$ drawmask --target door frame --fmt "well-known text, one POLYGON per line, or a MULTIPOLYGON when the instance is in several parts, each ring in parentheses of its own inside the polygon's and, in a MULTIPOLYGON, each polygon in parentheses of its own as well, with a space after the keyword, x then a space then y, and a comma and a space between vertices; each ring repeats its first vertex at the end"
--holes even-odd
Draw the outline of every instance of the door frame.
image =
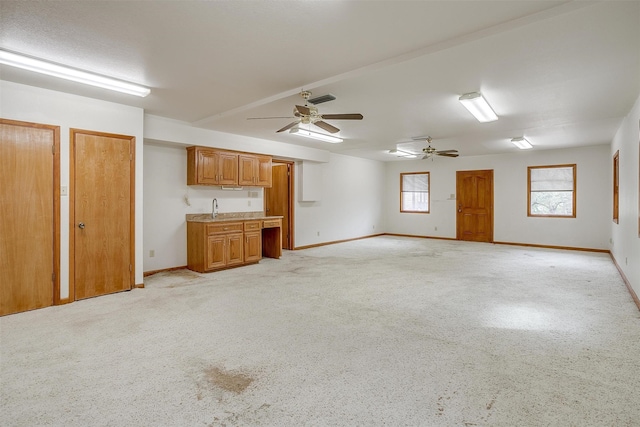
POLYGON ((60 217, 61 206, 60 193, 60 126, 42 124, 38 123, 13 120, 0 118, 0 124, 33 128, 51 130, 53 134, 53 145, 52 149, 53 161, 53 225, 53 274, 54 274, 52 287, 53 295, 52 305, 59 305, 68 302, 67 300, 62 300, 60 296, 60 250, 61 246, 60 217))
MULTIPOLYGON (((291 161, 276 159, 272 159, 272 164, 286 164, 288 168, 288 214, 289 218, 288 225, 289 230, 286 230, 288 237, 287 241, 289 250, 295 250, 294 241, 295 241, 294 234, 294 204, 295 172, 295 162, 291 161)), ((266 210, 266 193, 263 202, 264 206, 263 210, 266 210)))
MULTIPOLYGON (((491 189, 490 204, 491 204, 489 216, 490 216, 490 238, 487 243, 494 243, 494 175, 494 169, 482 169, 480 170, 456 170, 456 205, 458 205, 458 201, 460 198, 460 194, 458 194, 459 184, 459 174, 467 172, 491 172, 491 189)), ((459 215, 458 206, 456 206, 456 240, 467 241, 461 238, 459 219, 459 215)))
POLYGON ((129 275, 130 289, 135 288, 135 181, 135 158, 136 140, 134 136, 93 131, 71 128, 69 140, 70 148, 69 183, 69 293, 69 302, 75 301, 75 173, 76 151, 76 135, 81 134, 111 138, 115 138, 129 140, 131 157, 130 178, 130 208, 129 212, 130 216, 129 234, 130 250, 130 257, 129 261, 131 266, 129 275))

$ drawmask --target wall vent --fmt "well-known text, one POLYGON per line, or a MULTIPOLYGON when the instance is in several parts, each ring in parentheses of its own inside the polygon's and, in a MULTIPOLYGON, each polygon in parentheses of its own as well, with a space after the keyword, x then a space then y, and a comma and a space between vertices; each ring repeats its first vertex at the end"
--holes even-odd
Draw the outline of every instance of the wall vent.
POLYGON ((337 98, 333 95, 331 94, 327 94, 325 95, 319 96, 312 99, 309 99, 308 102, 315 105, 326 102, 335 100, 337 98))

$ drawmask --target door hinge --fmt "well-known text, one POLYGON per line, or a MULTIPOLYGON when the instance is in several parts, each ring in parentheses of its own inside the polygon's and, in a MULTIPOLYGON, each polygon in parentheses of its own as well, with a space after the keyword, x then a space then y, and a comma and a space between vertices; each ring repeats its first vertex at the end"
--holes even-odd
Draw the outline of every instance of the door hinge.
POLYGON ((130 273, 132 270, 132 266, 130 263, 129 268, 130 273))
POLYGON ((55 282, 56 278, 55 272, 53 273, 52 274, 52 281, 55 282))
POLYGON ((52 154, 56 155, 55 154, 55 144, 53 144, 52 147, 52 154))

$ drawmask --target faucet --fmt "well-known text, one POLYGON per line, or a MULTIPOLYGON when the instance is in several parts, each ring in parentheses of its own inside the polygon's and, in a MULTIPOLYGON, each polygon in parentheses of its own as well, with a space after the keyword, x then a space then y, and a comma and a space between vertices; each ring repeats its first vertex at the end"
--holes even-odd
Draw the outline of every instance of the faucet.
POLYGON ((216 218, 218 214, 217 209, 218 209, 218 205, 217 198, 214 198, 212 202, 212 218, 216 218))

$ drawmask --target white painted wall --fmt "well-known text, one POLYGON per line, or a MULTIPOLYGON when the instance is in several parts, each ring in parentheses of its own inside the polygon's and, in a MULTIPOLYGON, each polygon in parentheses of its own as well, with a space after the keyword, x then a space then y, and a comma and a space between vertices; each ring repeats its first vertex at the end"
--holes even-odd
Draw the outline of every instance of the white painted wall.
POLYGON ((144 271, 151 271, 187 265, 186 226, 185 215, 195 213, 211 213, 213 197, 218 200, 219 213, 260 211, 264 209, 263 189, 256 187, 245 187, 241 190, 223 190, 218 186, 188 186, 186 182, 187 164, 187 155, 185 146, 177 145, 151 143, 147 142, 144 146, 145 154, 144 159, 144 225, 144 271), (154 257, 149 255, 153 249, 154 257))
POLYGON ((511 154, 449 158, 388 162, 386 169, 386 231, 392 233, 452 238, 456 238, 456 170, 494 169, 494 242, 522 243, 608 250, 609 246, 611 199, 611 172, 610 149, 608 145, 592 147, 558 150, 524 151, 511 154), (577 163, 577 218, 527 218, 527 166, 569 164, 577 163), (400 213, 400 172, 429 171, 431 180, 431 214, 400 213))
MULTIPOLYGON (((0 118, 11 119, 60 126, 61 160, 61 180, 60 185, 69 188, 69 167, 70 163, 69 148, 69 129, 74 128, 135 136, 136 140, 135 214, 136 242, 143 242, 143 199, 142 195, 143 179, 143 115, 142 109, 14 83, 0 80, 0 118)), ((65 299, 69 297, 69 196, 61 196, 60 289, 60 298, 65 299)), ((135 284, 143 283, 143 270, 142 245, 136 243, 135 258, 135 284)))
MULTIPOLYGON (((316 165, 314 175, 320 180, 315 191, 317 200, 305 202, 300 200, 300 192, 296 190, 295 219, 295 246, 298 247, 372 235, 384 232, 384 213, 383 208, 386 176, 384 163, 370 160, 335 154, 331 154, 329 162, 316 165)), ((296 167, 296 182, 304 185, 300 168, 296 167)))
POLYGON ((637 295, 640 296, 640 236, 639 224, 640 206, 639 195, 640 129, 640 97, 639 97, 629 115, 624 119, 613 140, 608 160, 611 164, 614 153, 619 150, 620 154, 620 178, 619 189, 620 193, 619 214, 619 224, 614 224, 610 217, 610 227, 613 241, 611 252, 637 295))

